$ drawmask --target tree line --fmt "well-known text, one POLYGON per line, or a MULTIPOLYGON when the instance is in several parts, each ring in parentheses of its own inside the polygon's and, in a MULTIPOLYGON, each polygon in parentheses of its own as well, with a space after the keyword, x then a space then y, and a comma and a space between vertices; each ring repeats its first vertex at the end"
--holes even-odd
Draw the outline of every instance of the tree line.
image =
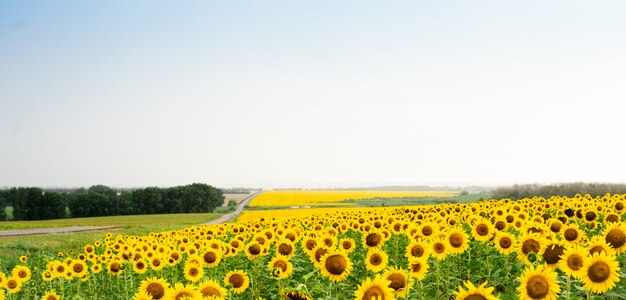
POLYGON ((515 185, 507 187, 501 187, 494 189, 491 193, 491 197, 494 199, 509 199, 516 200, 526 198, 539 197, 548 198, 552 196, 562 196, 573 197, 577 194, 583 195, 588 194, 593 197, 602 196, 608 194, 626 194, 626 184, 592 183, 585 183, 580 182, 576 183, 565 183, 549 185, 532 184, 520 185, 515 185))
POLYGON ((222 191, 209 185, 198 183, 188 185, 165 188, 153 187, 148 187, 141 189, 118 191, 103 185, 96 185, 86 189, 82 188, 77 190, 61 192, 53 191, 46 191, 36 187, 20 187, 0 191, 0 220, 6 220, 5 206, 13 206, 13 220, 37 220, 54 219, 68 217, 85 217, 123 215, 179 213, 202 213, 211 212, 217 207, 222 205, 224 198, 222 191))

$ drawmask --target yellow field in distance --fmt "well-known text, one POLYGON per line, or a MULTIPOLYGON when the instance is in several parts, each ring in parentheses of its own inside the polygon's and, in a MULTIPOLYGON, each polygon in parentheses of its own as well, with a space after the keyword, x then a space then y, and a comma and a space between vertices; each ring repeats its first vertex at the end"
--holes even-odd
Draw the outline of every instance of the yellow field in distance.
POLYGON ((340 201, 351 199, 358 200, 362 199, 383 198, 429 197, 448 197, 455 196, 456 192, 432 191, 386 191, 364 190, 272 190, 263 192, 252 200, 249 206, 255 207, 264 206, 262 207, 283 206, 326 206, 330 205, 335 206, 349 206, 354 203, 344 203, 340 201))

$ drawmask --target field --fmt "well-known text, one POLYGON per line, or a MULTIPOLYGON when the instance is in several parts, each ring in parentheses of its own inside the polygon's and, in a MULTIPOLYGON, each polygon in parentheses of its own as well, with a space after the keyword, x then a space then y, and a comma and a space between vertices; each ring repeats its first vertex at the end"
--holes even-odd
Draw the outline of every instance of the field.
POLYGON ((295 206, 299 207, 308 206, 355 206, 355 200, 367 200, 393 198, 411 198, 434 197, 451 197, 456 195, 456 192, 423 191, 380 191, 358 190, 351 191, 349 190, 273 190, 269 191, 265 191, 251 201, 248 207, 290 207, 295 206))
POLYGON ((184 299, 304 299, 541 299, 623 299, 626 294, 623 267, 626 262, 626 225, 624 221, 625 194, 602 197, 580 196, 524 199, 518 201, 494 200, 465 204, 443 204, 406 207, 306 209, 247 211, 234 223, 188 227, 179 230, 155 231, 148 233, 109 233, 84 242, 79 252, 68 252, 66 245, 54 245, 60 254, 18 252, 10 263, 0 262, 6 296, 11 299, 36 299, 47 293, 73 299, 184 299))
POLYGON ((246 194, 240 193, 238 194, 224 194, 224 204, 222 205, 227 205, 230 200, 234 200, 238 203, 239 203, 249 196, 250 196, 250 194, 246 194))

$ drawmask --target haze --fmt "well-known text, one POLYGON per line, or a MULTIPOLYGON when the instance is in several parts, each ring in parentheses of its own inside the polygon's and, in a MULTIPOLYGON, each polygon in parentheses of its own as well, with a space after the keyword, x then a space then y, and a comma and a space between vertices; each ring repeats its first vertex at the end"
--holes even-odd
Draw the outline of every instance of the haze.
POLYGON ((166 186, 202 182, 221 187, 350 187, 376 185, 485 185, 582 181, 625 182, 626 76, 626 2, 618 1, 281 1, 1 1, 0 12, 0 186, 76 187, 103 184, 119 187, 166 186))

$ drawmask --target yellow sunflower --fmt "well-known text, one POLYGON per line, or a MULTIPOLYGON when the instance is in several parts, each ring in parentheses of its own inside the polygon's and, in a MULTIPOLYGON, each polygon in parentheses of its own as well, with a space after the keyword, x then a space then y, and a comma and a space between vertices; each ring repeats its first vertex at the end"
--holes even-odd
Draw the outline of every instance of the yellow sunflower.
POLYGON ((423 280, 425 277, 429 269, 429 265, 427 261, 427 258, 413 258, 411 259, 410 259, 408 264, 409 270, 409 276, 417 278, 419 280, 423 280))
POLYGON ((525 233, 519 237, 517 246, 518 258, 521 261, 527 264, 533 263, 534 262, 529 260, 529 254, 534 253, 537 255, 542 255, 545 248, 546 241, 544 237, 537 233, 525 233))
POLYGON ((357 247, 355 247, 355 243, 352 239, 348 238, 342 238, 339 242, 338 248, 344 251, 349 254, 350 253, 357 247))
POLYGON ((222 256, 221 252, 219 250, 215 249, 209 249, 202 254, 202 259, 204 263, 204 265, 210 268, 214 268, 215 267, 220 263, 222 256))
POLYGON ((615 252, 609 243, 607 243, 605 239, 601 236, 596 236, 591 239, 591 240, 588 245, 589 253, 590 256, 595 254, 604 252, 608 255, 614 255, 615 252))
POLYGON ((483 242, 489 241, 494 234, 495 233, 495 229, 493 225, 487 220, 481 219, 477 219, 474 223, 472 227, 472 236, 475 240, 483 242))
POLYGON ((370 231, 372 232, 367 232, 362 234, 362 244, 364 248, 373 248, 381 246, 384 242, 384 238, 381 232, 377 231, 370 231))
POLYGON ((620 280, 618 272, 619 270, 619 265, 614 256, 602 252, 600 253, 594 253, 593 256, 585 258, 584 264, 580 271, 580 276, 586 289, 597 294, 605 292, 613 288, 620 280))
POLYGON ((134 294, 132 299, 135 300, 153 300, 152 296, 151 296, 145 292, 141 291, 139 291, 134 294))
POLYGON ((224 283, 227 286, 231 286, 234 293, 237 294, 243 293, 249 286, 250 280, 247 274, 242 270, 232 270, 225 276, 224 283))
POLYGON ((194 285, 185 285, 181 283, 175 283, 174 287, 170 289, 166 295, 165 299, 170 300, 194 299, 198 299, 202 297, 201 293, 197 289, 194 285))
POLYGON ((431 256, 440 261, 444 260, 448 255, 448 244, 445 240, 441 239, 436 239, 438 240, 433 241, 431 245, 431 256))
POLYGON ((245 251, 244 251, 249 260, 253 260, 262 255, 263 255, 263 253, 264 247, 256 241, 253 241, 249 243, 244 247, 245 251))
POLYGON ((335 282, 342 281, 349 275, 352 269, 352 263, 346 253, 342 251, 332 250, 334 251, 330 251, 323 256, 320 261, 320 266, 321 274, 326 277, 335 282))
POLYGON ((84 261, 80 260, 74 260, 76 261, 72 261, 71 265, 69 267, 74 277, 80 278, 84 276, 88 273, 89 269, 87 265, 84 261))
POLYGON ((198 287, 198 289, 202 295, 202 297, 214 297, 220 299, 226 298, 227 296, 227 290, 220 285, 217 281, 211 280, 208 280, 201 282, 198 287))
POLYGON ((280 254, 285 256, 289 258, 289 259, 294 255, 295 251, 295 247, 293 243, 288 239, 282 239, 277 242, 276 247, 276 251, 275 249, 276 254, 280 254))
POLYGON ((42 296, 41 300, 59 300, 61 299, 59 295, 53 290, 49 291, 42 296))
POLYGON ((563 239, 568 243, 576 244, 580 242, 581 240, 585 239, 585 233, 579 229, 579 227, 575 224, 570 224, 563 227, 560 233, 563 239))
POLYGON ((393 294, 394 290, 390 287, 390 281, 383 278, 378 274, 374 279, 367 278, 357 289, 354 294, 356 300, 370 300, 374 299, 379 300, 396 300, 393 294))
POLYGON ((2 272, 0 272, 0 288, 6 288, 6 283, 7 279, 6 275, 2 272))
POLYGON ((6 283, 6 288, 9 293, 14 294, 20 291, 21 289, 22 283, 20 280, 13 277, 8 277, 6 283))
POLYGON ((474 286, 469 280, 463 285, 458 286, 458 291, 455 291, 454 294, 456 300, 469 300, 473 299, 492 300, 498 300, 498 298, 493 295, 493 287, 486 288, 487 282, 482 283, 479 287, 474 286))
POLYGON ((584 260, 588 254, 587 250, 580 247, 576 245, 571 245, 566 248, 564 252, 561 256, 561 259, 558 266, 566 275, 571 276, 576 278, 580 278, 580 271, 584 264, 584 260))
POLYGON ((556 267, 559 262, 564 254, 565 248, 561 242, 558 241, 548 242, 542 255, 544 261, 547 266, 552 267, 556 267))
POLYGON ((460 254, 466 251, 469 247, 468 240, 468 236, 462 228, 456 226, 451 228, 448 232, 447 236, 447 240, 449 245, 449 250, 451 254, 460 254))
POLYGON ((612 247, 616 254, 620 254, 626 250, 626 224, 616 223, 617 222, 611 224, 602 232, 606 242, 612 247))
POLYGON ((29 268, 25 266, 20 265, 13 268, 11 274, 12 272, 12 277, 18 280, 23 283, 31 279, 31 272, 29 268))
POLYGON ((430 255, 431 249, 430 251, 431 247, 426 241, 422 239, 417 239, 419 240, 413 240, 408 246, 407 244, 405 255, 409 260, 413 258, 426 258, 430 255))
POLYGON ((525 270, 520 279, 521 283, 517 289, 519 293, 519 300, 534 300, 539 299, 552 300, 556 300, 560 290, 557 280, 557 273, 552 269, 542 266, 534 267, 532 265, 525 270))
POLYGON ((140 285, 139 292, 144 292, 150 295, 153 299, 157 300, 159 299, 163 299, 169 290, 169 285, 165 279, 152 277, 153 278, 148 278, 142 281, 140 285))
POLYGON ((268 268, 272 273, 276 277, 280 279, 284 279, 289 277, 293 272, 293 268, 292 263, 288 260, 286 256, 278 254, 268 263, 268 268))
POLYGON ((184 275, 185 279, 192 282, 196 282, 203 278, 204 276, 204 270, 199 264, 192 262, 186 262, 184 266, 184 275))
POLYGON ((496 235, 493 241, 494 245, 498 251, 502 254, 507 255, 515 251, 516 247, 516 240, 515 236, 507 232, 500 231, 496 235))
POLYGON ((381 271, 387 267, 388 259, 388 255, 380 248, 370 248, 367 253, 365 260, 366 269, 370 270, 375 273, 377 273, 381 271))
POLYGON ((388 286, 394 290, 394 296, 399 297, 405 297, 406 293, 411 287, 413 281, 409 280, 409 276, 405 270, 393 267, 394 268, 387 269, 384 273, 382 277, 390 282, 388 286))

